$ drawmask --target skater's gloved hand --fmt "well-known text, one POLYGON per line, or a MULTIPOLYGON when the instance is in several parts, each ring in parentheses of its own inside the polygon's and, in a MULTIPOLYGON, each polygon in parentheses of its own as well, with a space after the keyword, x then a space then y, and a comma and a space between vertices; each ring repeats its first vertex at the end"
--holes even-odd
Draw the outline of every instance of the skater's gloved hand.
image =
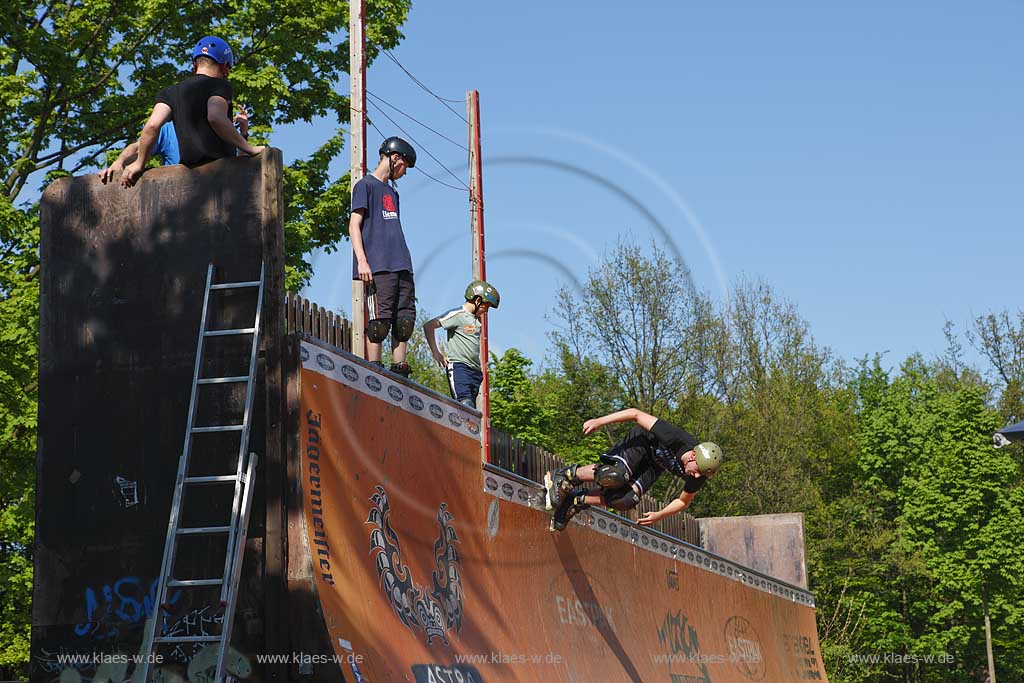
POLYGON ((651 526, 660 519, 661 519, 662 515, 660 511, 654 512, 649 512, 644 515, 638 520, 638 524, 642 526, 651 526))
POLYGON ((588 435, 592 433, 602 426, 604 424, 600 421, 600 417, 595 419, 591 419, 586 421, 583 426, 583 431, 584 435, 588 435))

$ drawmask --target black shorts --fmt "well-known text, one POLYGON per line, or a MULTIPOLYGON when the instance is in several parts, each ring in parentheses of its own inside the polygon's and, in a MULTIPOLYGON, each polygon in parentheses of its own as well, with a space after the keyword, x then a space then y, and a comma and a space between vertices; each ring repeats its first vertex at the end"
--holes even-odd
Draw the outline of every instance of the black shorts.
POLYGON ((654 483, 664 471, 654 460, 651 456, 650 438, 647 431, 637 425, 626 438, 600 457, 601 462, 610 465, 620 465, 625 466, 628 478, 627 487, 632 487, 634 491, 641 495, 648 492, 654 483))
POLYGON ((368 296, 368 320, 384 320, 392 323, 403 318, 415 321, 416 317, 415 298, 415 290, 412 272, 404 270, 397 272, 382 272, 373 274, 373 283, 377 292, 368 296))

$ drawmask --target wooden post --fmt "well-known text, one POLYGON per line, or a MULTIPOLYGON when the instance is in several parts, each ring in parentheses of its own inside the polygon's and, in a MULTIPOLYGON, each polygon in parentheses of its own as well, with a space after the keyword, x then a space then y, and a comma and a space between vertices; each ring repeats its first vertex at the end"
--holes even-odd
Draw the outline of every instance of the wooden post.
MULTIPOLYGON (((366 99, 365 84, 366 70, 365 47, 365 0, 351 0, 350 7, 349 41, 350 45, 350 110, 351 156, 350 188, 354 186, 366 174, 366 99)), ((360 280, 356 279, 352 281, 352 305, 351 350, 353 354, 365 359, 367 355, 364 337, 366 305, 364 286, 360 280)))
MULTIPOLYGON (((266 628, 264 642, 268 652, 279 652, 287 649, 289 641, 286 612, 289 601, 286 578, 287 548, 286 472, 287 434, 285 415, 284 343, 286 331, 281 302, 285 295, 284 272, 284 198, 282 186, 282 155, 279 149, 267 149, 261 154, 262 200, 263 225, 261 229, 263 258, 265 266, 265 291, 261 334, 264 353, 265 449, 260 465, 262 480, 265 484, 265 548, 264 611, 266 628)), ((263 670, 266 680, 286 680, 288 667, 281 663, 271 663, 263 670)))
POLYGON ((983 597, 984 619, 987 660, 989 678, 987 683, 996 683, 996 675, 992 645, 991 625, 987 597, 987 591, 983 591, 983 597))
MULTIPOLYGON (((482 176, 480 116, 479 107, 479 91, 467 91, 466 103, 469 145, 470 199, 470 209, 472 233, 472 259, 473 275, 475 279, 486 280, 482 176)), ((482 415, 481 433, 482 437, 482 458, 484 462, 491 462, 490 443, 488 349, 488 313, 482 319, 481 342, 481 361, 483 378, 479 402, 482 415)))

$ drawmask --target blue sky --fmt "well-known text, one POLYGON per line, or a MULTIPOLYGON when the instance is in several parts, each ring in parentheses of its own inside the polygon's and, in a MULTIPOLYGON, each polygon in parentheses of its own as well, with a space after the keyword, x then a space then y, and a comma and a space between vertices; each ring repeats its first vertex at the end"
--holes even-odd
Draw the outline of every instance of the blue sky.
MULTIPOLYGON (((809 3, 485 3, 415 3, 395 56, 440 96, 461 99, 473 87, 481 92, 488 277, 502 291, 502 308, 491 316, 492 348, 518 347, 539 362, 544 358, 557 284, 584 275, 620 236, 677 248, 700 286, 718 299, 738 276, 762 277, 798 306, 818 341, 848 359, 886 350, 891 365, 916 351, 932 356, 942 351, 945 319, 963 328, 975 314, 1020 306, 1020 277, 1015 264, 1023 247, 1024 99, 1020 74, 1024 53, 1024 2, 809 3), (645 206, 665 231, 658 231, 631 202, 645 206)), ((441 186, 414 172, 400 183, 403 223, 414 259, 420 305, 434 315, 458 303, 471 269, 467 194, 441 186)), ((463 144, 466 125, 382 57, 368 69, 369 90, 463 144)), ((335 254, 316 256, 317 277, 304 294, 322 305, 349 310, 351 251, 346 241, 335 254)), ((305 155, 333 129, 327 121, 280 130, 271 143, 284 149, 286 161, 305 155)), ((431 153, 465 179, 466 152, 384 108, 431 153)), ((420 149, 421 167, 439 180, 455 181, 420 149)), ((386 134, 397 129, 371 107, 373 118, 386 134)), ((371 127, 368 138, 374 149, 382 139, 371 127)))

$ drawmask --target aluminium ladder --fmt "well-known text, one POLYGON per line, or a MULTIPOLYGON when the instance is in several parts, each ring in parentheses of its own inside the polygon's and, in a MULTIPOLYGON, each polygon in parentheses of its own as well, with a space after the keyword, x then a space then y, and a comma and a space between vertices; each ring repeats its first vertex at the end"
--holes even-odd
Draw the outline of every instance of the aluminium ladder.
POLYGON ((223 683, 230 640, 251 504, 257 455, 247 451, 255 389, 255 379, 264 288, 264 264, 261 264, 259 280, 253 281, 213 284, 214 265, 210 263, 208 268, 183 450, 178 467, 157 591, 151 617, 147 621, 142 650, 141 676, 132 680, 148 683, 149 673, 158 645, 180 643, 220 643, 214 683, 223 683), (220 604, 224 609, 221 633, 217 635, 164 636, 164 614, 171 589, 187 589, 220 586, 220 604), (223 576, 216 578, 176 580, 172 575, 180 537, 196 535, 226 535, 226 550, 223 576), (222 485, 234 483, 230 523, 224 526, 180 527, 185 488, 197 485, 222 485), (189 462, 195 435, 219 432, 240 432, 236 472, 232 474, 208 476, 189 476, 189 462), (198 390, 203 386, 234 383, 246 385, 242 424, 195 426, 198 390), (200 377, 205 341, 208 337, 252 336, 247 375, 204 378, 200 377), (208 322, 211 290, 257 288, 255 324, 251 328, 208 330, 208 322))

